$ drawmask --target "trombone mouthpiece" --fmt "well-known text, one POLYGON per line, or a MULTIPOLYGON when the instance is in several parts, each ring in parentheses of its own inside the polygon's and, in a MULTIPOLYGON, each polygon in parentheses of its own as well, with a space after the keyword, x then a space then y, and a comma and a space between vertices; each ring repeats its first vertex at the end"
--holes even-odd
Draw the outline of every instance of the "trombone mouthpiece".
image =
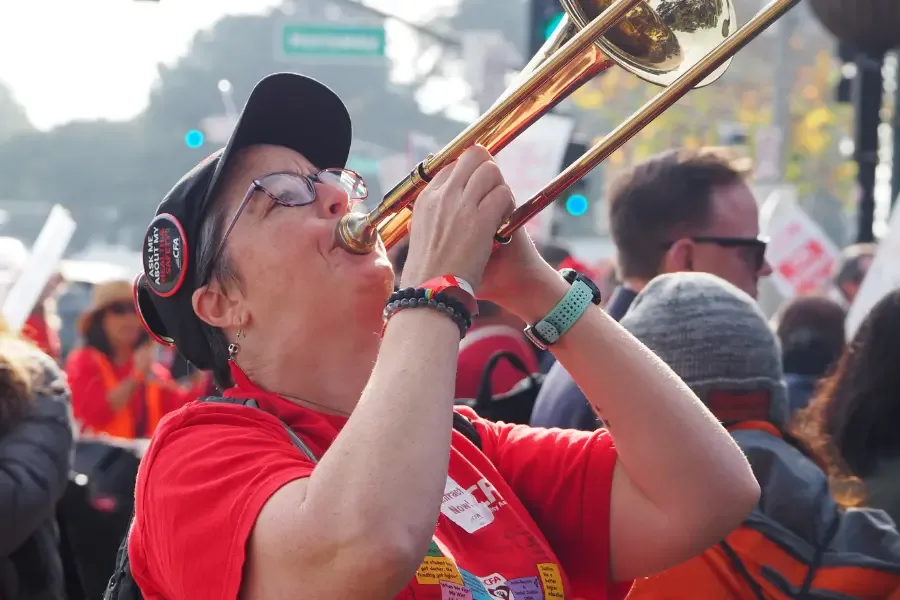
POLYGON ((365 214, 355 213, 348 213, 339 221, 336 231, 336 243, 347 251, 356 254, 368 254, 374 250, 378 239, 378 232, 377 227, 369 224, 365 214))

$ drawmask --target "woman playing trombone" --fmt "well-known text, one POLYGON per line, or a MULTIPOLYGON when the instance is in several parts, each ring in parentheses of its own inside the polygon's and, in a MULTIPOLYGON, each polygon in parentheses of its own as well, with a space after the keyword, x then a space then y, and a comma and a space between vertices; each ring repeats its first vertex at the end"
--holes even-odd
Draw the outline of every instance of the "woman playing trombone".
POLYGON ((513 197, 488 152, 474 147, 436 177, 417 200, 401 291, 394 293, 392 269, 382 246, 366 255, 349 254, 335 243, 335 225, 367 192, 361 177, 345 168, 351 141, 350 117, 340 100, 324 85, 299 75, 279 74, 264 79, 254 90, 228 145, 185 175, 163 200, 145 238, 145 272, 136 284, 138 305, 149 330, 201 368, 212 369, 229 402, 193 402, 163 420, 142 463, 136 491, 136 517, 129 544, 132 571, 146 598, 171 599, 261 599, 622 598, 632 580, 679 563, 723 538, 757 503, 758 487, 744 457, 714 417, 663 363, 594 306, 593 284, 576 274, 565 278, 543 261, 524 232, 492 255, 493 234, 513 207, 513 197), (455 417, 453 394, 458 345, 470 322, 475 296, 495 302, 532 324, 583 389, 612 432, 586 433, 490 423, 463 411, 475 434, 455 417), (546 323, 557 323, 558 342, 548 338, 546 323))

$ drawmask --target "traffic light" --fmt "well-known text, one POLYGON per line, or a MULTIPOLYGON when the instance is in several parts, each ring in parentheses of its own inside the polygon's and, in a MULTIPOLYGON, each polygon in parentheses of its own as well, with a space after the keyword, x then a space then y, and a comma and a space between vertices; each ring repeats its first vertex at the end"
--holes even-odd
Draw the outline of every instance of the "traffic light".
MULTIPOLYGON (((588 200, 588 191, 586 178, 582 178, 571 186, 563 195, 559 200, 567 214, 574 217, 582 217, 586 216, 590 209, 590 203, 588 200)), ((576 142, 570 142, 565 152, 562 168, 567 168, 586 152, 588 148, 587 144, 576 142)))
POLYGON ((184 139, 185 143, 188 148, 194 149, 202 147, 205 141, 205 135, 200 131, 195 129, 187 132, 184 139))
MULTIPOLYGON (((594 203, 591 199, 590 174, 588 176, 577 181, 556 200, 555 205, 553 230, 555 235, 561 237, 584 237, 596 235, 596 227, 593 208, 594 203)), ((580 142, 571 142, 567 148, 562 166, 565 169, 588 150, 588 145, 580 142)))
POLYGON ((529 42, 530 56, 536 54, 561 22, 565 14, 559 0, 530 0, 530 31, 529 42))

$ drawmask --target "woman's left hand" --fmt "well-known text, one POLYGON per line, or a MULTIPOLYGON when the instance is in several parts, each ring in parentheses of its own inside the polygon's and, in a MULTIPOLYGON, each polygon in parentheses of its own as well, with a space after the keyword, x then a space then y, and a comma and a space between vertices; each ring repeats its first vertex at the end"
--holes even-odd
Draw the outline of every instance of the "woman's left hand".
POLYGON ((533 286, 549 276, 554 276, 553 269, 540 255, 527 231, 522 227, 513 234, 510 242, 494 251, 485 270, 481 286, 477 298, 495 303, 515 314, 521 313, 520 304, 530 296, 534 290, 533 286))

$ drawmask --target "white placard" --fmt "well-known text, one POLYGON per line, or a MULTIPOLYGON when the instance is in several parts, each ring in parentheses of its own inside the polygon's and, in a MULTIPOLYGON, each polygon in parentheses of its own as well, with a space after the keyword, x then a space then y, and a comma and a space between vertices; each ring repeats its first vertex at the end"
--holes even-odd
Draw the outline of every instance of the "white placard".
POLYGON ((20 331, 24 325, 52 276, 56 273, 63 255, 76 229, 76 224, 68 210, 59 205, 54 205, 32 249, 29 259, 5 300, 2 308, 3 316, 12 331, 20 331))
POLYGON ((840 250, 802 208, 792 202, 785 206, 779 207, 769 220, 765 231, 770 240, 766 256, 773 270, 771 279, 781 295, 788 299, 805 294, 821 292, 825 290, 836 269, 841 257, 840 250))
POLYGON ((853 303, 848 312, 845 324, 847 338, 852 339, 862 322, 874 306, 888 293, 900 286, 900 210, 894 208, 887 235, 881 240, 878 250, 853 303))
MULTIPOLYGON (((529 199, 560 173, 563 160, 574 129, 574 121, 570 118, 558 115, 548 114, 524 131, 495 157, 516 199, 518 206, 529 199)), ((545 242, 549 239, 552 220, 550 207, 533 218, 526 226, 532 237, 538 242, 545 242)))

